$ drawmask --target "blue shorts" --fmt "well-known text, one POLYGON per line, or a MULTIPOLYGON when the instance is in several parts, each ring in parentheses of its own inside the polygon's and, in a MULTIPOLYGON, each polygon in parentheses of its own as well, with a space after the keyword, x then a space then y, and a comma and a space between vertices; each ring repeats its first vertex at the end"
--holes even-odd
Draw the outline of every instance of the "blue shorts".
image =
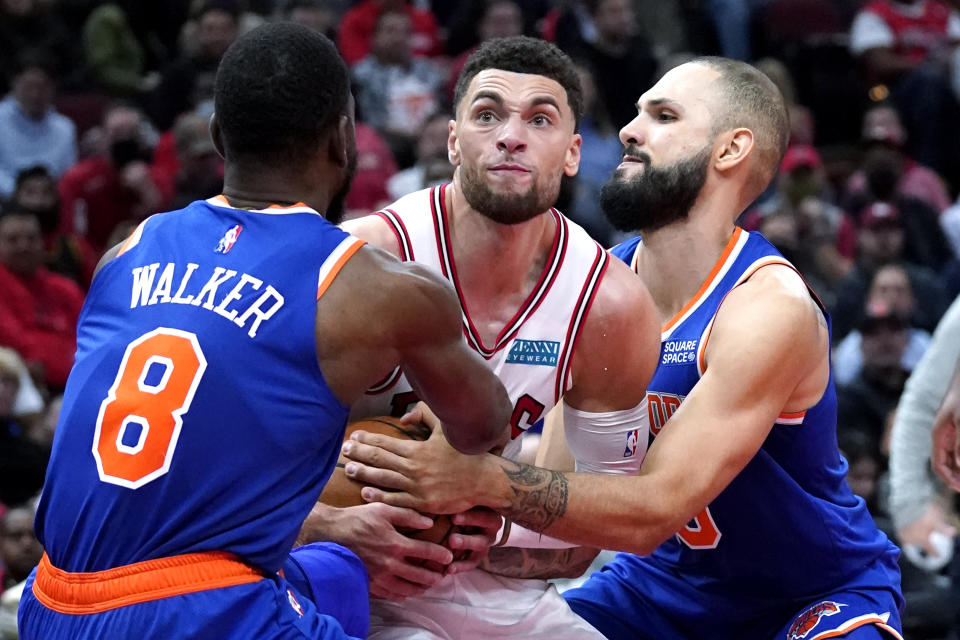
POLYGON ((308 544, 294 549, 288 556, 282 568, 285 579, 300 593, 312 600, 318 612, 334 617, 349 635, 364 638, 368 635, 370 622, 369 585, 366 569, 359 557, 345 547, 334 543, 321 542, 308 544))
POLYGON ((884 585, 899 584, 899 573, 894 559, 882 558, 855 579, 840 587, 805 601, 738 598, 735 594, 716 596, 704 593, 669 569, 647 559, 634 557, 630 558, 628 574, 606 568, 593 574, 581 587, 567 591, 563 594, 573 610, 611 640, 648 640, 709 638, 713 640, 810 640, 839 637, 849 640, 867 640, 902 639, 900 617, 903 600, 898 590, 884 585))
MULTIPOLYGON (((35 588, 40 567, 32 572, 25 585, 18 612, 19 637, 23 640, 47 640, 53 638, 80 640, 210 638, 229 638, 233 640, 353 640, 334 618, 318 613, 310 600, 298 593, 281 576, 268 576, 239 584, 147 599, 131 590, 124 594, 116 588, 106 589, 107 599, 97 602, 91 602, 90 594, 74 584, 52 590, 50 580, 44 580, 43 603, 38 598, 35 588), (48 592, 55 593, 55 610, 46 605, 51 601, 48 592), (122 605, 122 599, 132 597, 139 601, 122 605)), ((157 587, 155 580, 150 591, 157 587)))

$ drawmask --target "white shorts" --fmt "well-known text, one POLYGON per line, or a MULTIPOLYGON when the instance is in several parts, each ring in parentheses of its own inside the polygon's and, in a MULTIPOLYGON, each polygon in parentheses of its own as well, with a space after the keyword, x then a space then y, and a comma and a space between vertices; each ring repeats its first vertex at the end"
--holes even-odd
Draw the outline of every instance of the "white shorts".
POLYGON ((575 640, 604 640, 604 636, 588 623, 573 612, 554 586, 543 580, 520 579, 500 577, 479 569, 466 573, 449 576, 421 596, 405 600, 399 603, 377 599, 371 600, 370 640, 492 640, 496 639, 575 640))

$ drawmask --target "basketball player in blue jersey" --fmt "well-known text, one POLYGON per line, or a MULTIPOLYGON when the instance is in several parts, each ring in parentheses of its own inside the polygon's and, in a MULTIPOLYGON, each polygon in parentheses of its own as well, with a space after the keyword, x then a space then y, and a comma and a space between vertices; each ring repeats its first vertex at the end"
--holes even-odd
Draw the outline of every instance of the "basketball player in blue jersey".
POLYGON ((581 544, 627 551, 566 596, 572 608, 610 639, 709 638, 713 640, 770 639, 787 640, 900 638, 900 594, 896 547, 876 528, 862 500, 852 494, 844 479, 847 465, 837 450, 836 399, 829 363, 829 318, 799 275, 762 236, 736 228, 735 219, 770 183, 787 144, 788 121, 782 98, 770 80, 748 64, 706 57, 673 69, 638 100, 638 116, 621 130, 624 160, 603 192, 603 208, 621 229, 639 229, 642 237, 612 250, 644 279, 653 297, 662 323, 660 362, 648 389, 652 444, 639 475, 631 477, 556 473, 488 456, 471 459, 429 443, 397 443, 365 433, 345 445, 353 477, 402 490, 391 494, 365 487, 364 498, 443 513, 483 504, 526 526, 581 544), (394 454, 368 466, 381 445, 394 454))
MULTIPOLYGON (((348 70, 329 40, 302 26, 287 23, 263 26, 237 41, 224 56, 217 74, 212 136, 226 163, 223 195, 151 217, 100 262, 79 322, 77 358, 67 386, 35 529, 47 552, 26 585, 19 612, 20 638, 220 638, 241 639, 348 638, 337 619, 323 614, 277 572, 335 463, 351 402, 398 364, 418 390, 438 406, 451 425, 444 435, 461 450, 477 453, 505 440, 510 407, 503 386, 461 340, 459 308, 453 288, 428 270, 403 263, 333 226, 319 212, 336 213, 349 184, 356 158, 348 70)), ((368 599, 363 574, 345 579, 342 593, 318 594, 345 603, 368 599)), ((411 511, 404 511, 411 526, 425 528, 432 522, 411 511)))
MULTIPOLYGON (((460 298, 464 338, 503 382, 516 408, 511 416, 511 439, 501 454, 509 459, 520 455, 525 432, 538 426, 554 406, 561 405, 576 467, 601 473, 630 473, 638 470, 646 449, 645 388, 654 370, 659 347, 655 309, 641 281, 621 262, 611 258, 585 231, 553 208, 563 176, 577 173, 581 137, 575 131, 582 112, 581 88, 572 61, 555 46, 535 38, 517 37, 489 41, 470 56, 457 83, 455 120, 451 122, 447 152, 456 169, 451 183, 408 194, 378 213, 344 224, 350 232, 409 261, 417 261, 452 281, 460 298)), ((458 638, 568 640, 601 639, 600 634, 575 614, 545 578, 580 574, 597 553, 596 549, 542 549, 557 543, 514 527, 478 570, 465 571, 471 563, 456 563, 438 583, 436 573, 402 562, 397 551, 357 526, 342 527, 371 505, 341 509, 318 505, 316 515, 334 512, 321 522, 319 538, 335 540, 358 553, 371 569, 371 639, 454 640, 458 638), (393 560, 394 571, 383 570, 384 558, 393 560)), ((355 417, 390 414, 401 416, 418 398, 398 371, 370 390, 352 407, 355 417)), ((502 523, 495 513, 492 535, 502 523)))

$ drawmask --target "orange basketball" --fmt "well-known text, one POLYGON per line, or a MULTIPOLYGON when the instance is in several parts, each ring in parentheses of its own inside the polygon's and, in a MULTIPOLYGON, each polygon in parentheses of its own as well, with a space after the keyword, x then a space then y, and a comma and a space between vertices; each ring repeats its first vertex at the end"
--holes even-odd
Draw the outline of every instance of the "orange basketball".
MULTIPOLYGON (((383 416, 360 420, 347 425, 344 440, 348 439, 353 432, 359 430, 381 434, 401 439, 424 441, 430 437, 431 431, 425 424, 402 424, 398 418, 383 416)), ((344 466, 347 460, 341 455, 331 476, 320 495, 320 502, 337 507, 345 507, 366 504, 359 493, 364 485, 345 476, 344 466)), ((424 540, 445 546, 446 540, 455 527, 448 515, 423 514, 434 519, 434 526, 425 530, 413 529, 400 531, 411 538, 424 540)), ((443 567, 431 567, 431 563, 425 563, 429 567, 438 570, 443 567)))

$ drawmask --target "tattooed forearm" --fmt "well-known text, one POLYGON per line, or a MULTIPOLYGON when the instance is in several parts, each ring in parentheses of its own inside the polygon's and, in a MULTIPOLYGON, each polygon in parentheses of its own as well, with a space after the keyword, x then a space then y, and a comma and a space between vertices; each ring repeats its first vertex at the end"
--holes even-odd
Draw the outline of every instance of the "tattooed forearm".
POLYGON ((539 549, 504 547, 492 548, 487 558, 479 566, 492 573, 506 577, 536 579, 563 578, 577 578, 584 573, 598 553, 597 549, 582 547, 563 549, 539 549))
POLYGON ((512 503, 508 509, 502 511, 503 515, 517 523, 535 531, 543 531, 566 512, 568 500, 568 485, 566 477, 560 472, 547 470, 527 465, 504 461, 503 470, 506 475, 514 496, 512 503))

